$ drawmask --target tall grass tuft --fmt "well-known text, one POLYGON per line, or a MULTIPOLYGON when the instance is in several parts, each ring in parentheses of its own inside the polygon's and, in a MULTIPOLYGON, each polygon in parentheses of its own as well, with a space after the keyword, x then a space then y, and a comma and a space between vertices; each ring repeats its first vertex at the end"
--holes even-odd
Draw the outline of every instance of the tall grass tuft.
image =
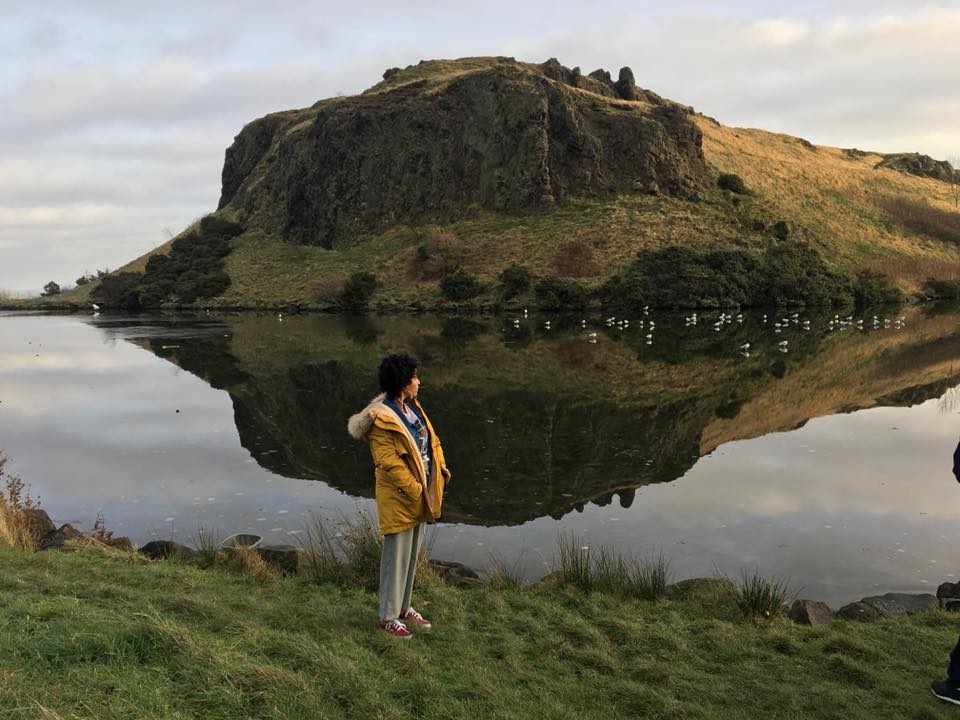
POLYGON ((761 620, 775 617, 784 614, 790 594, 788 581, 772 577, 763 577, 756 568, 752 573, 742 572, 739 584, 735 583, 734 595, 736 605, 745 618, 749 618, 761 620))
POLYGON ((600 591, 651 600, 663 597, 671 576, 670 564, 661 552, 646 558, 629 558, 606 546, 591 547, 575 534, 562 534, 558 540, 557 569, 561 583, 575 586, 586 592, 600 591))
POLYGON ((41 539, 38 524, 32 519, 33 511, 39 510, 40 500, 31 498, 28 487, 19 476, 6 473, 5 468, 9 458, 0 450, 0 537, 16 547, 32 550, 37 548, 41 539))
POLYGON ((259 581, 268 581, 278 579, 281 575, 280 569, 265 560, 255 548, 243 547, 237 547, 225 552, 217 557, 223 557, 225 565, 237 572, 259 581))
POLYGON ((487 580, 489 587, 496 589, 521 589, 524 584, 524 575, 522 567, 523 552, 519 555, 515 561, 509 562, 500 552, 490 552, 490 565, 487 571, 487 580))
POLYGON ((194 544, 198 554, 196 560, 197 564, 203 567, 211 567, 215 565, 217 561, 219 548, 223 538, 218 531, 202 525, 198 527, 194 537, 194 544))
POLYGON ((368 511, 360 508, 354 517, 343 516, 330 527, 318 516, 312 515, 305 533, 305 546, 310 552, 310 572, 315 581, 359 586, 373 591, 379 587, 379 568, 382 545, 382 540, 376 523, 368 511))
POLYGON ((578 536, 571 534, 561 533, 557 546, 557 565, 556 570, 559 574, 559 579, 562 583, 572 585, 588 592, 595 589, 596 573, 591 559, 589 546, 583 544, 583 540, 578 536))
POLYGON ((669 560, 665 558, 661 550, 657 554, 636 560, 631 577, 634 595, 647 600, 656 600, 662 598, 665 594, 667 586, 670 582, 672 573, 669 560))

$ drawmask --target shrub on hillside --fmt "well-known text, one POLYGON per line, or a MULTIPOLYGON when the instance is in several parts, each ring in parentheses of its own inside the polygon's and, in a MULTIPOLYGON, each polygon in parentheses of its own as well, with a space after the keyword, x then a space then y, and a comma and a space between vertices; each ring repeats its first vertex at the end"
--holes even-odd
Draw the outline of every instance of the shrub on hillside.
POLYGON ((604 306, 613 310, 637 310, 646 305, 676 308, 792 304, 824 305, 851 299, 851 287, 846 279, 831 272, 812 248, 794 241, 775 246, 762 256, 742 250, 724 250, 699 253, 686 247, 672 246, 658 250, 643 250, 625 271, 609 279, 600 290, 604 306))
POLYGON ((440 288, 444 297, 453 301, 463 301, 468 300, 479 295, 482 289, 478 280, 472 275, 461 269, 443 277, 440 283, 440 288))
POLYGON ((61 293, 61 288, 59 284, 53 281, 51 281, 44 285, 41 295, 45 297, 56 295, 61 293))
POLYGON ((791 233, 791 228, 789 223, 785 220, 777 220, 770 229, 775 237, 782 241, 786 241, 789 237, 791 233))
POLYGON ((637 258, 625 272, 612 278, 601 288, 605 305, 626 309, 638 309, 647 304, 663 307, 717 307, 750 304, 763 294, 763 274, 760 260, 745 251, 715 251, 703 254, 682 246, 672 246, 659 250, 645 250, 638 253, 637 258))
POLYGON ((206 238, 222 240, 229 240, 241 233, 243 229, 241 225, 225 218, 214 215, 209 215, 204 217, 200 221, 200 235, 206 238))
POLYGON ((926 293, 932 297, 947 300, 960 300, 960 281, 948 280, 940 280, 928 279, 924 286, 926 293))
POLYGON ((521 265, 513 264, 502 271, 499 276, 499 280, 501 284, 501 294, 506 299, 510 299, 528 291, 531 283, 531 275, 530 271, 521 265))
POLYGON ((718 177, 717 184, 720 188, 736 194, 746 194, 749 192, 742 178, 738 175, 730 173, 728 174, 722 174, 718 177))
POLYGON ((860 307, 881 304, 901 302, 903 298, 902 293, 892 285, 888 277, 882 273, 869 270, 865 270, 858 274, 854 286, 854 296, 856 304, 860 307))
POLYGON ((766 253, 764 262, 765 288, 758 304, 823 306, 849 301, 852 297, 852 288, 848 279, 829 270, 816 250, 803 243, 791 241, 774 246, 766 253))
POLYGON ((357 271, 350 275, 345 283, 340 295, 341 304, 348 310, 359 311, 367 309, 370 300, 379 284, 376 278, 372 273, 364 271, 357 271))
POLYGON ((549 277, 541 280, 534 286, 535 296, 538 307, 544 310, 581 309, 586 306, 588 299, 586 289, 574 280, 554 277, 549 277))
POLYGON ((100 280, 100 284, 91 292, 91 298, 96 302, 108 307, 130 312, 136 312, 142 309, 140 284, 143 277, 143 273, 131 272, 122 272, 103 276, 100 280))

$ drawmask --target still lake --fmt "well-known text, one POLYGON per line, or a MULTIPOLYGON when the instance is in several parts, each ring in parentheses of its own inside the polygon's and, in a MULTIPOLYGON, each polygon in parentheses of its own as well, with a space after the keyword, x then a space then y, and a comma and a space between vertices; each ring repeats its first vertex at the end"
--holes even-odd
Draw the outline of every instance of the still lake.
POLYGON ((768 316, 757 310, 718 322, 719 313, 637 315, 625 327, 598 317, 515 317, 199 315, 116 316, 0 314, 0 447, 54 520, 89 530, 101 511, 108 528, 137 542, 169 537, 192 545, 200 526, 223 535, 245 531, 262 534, 267 542, 299 542, 313 513, 332 522, 361 508, 373 509, 369 451, 346 434, 346 420, 376 394, 376 362, 386 353, 405 349, 420 359, 421 399, 442 440, 453 478, 433 541, 433 556, 485 568, 494 555, 521 566, 530 580, 547 573, 561 531, 641 557, 663 551, 676 578, 755 570, 790 580, 792 591, 836 605, 886 591, 928 592, 960 573, 960 488, 950 470, 960 431, 960 312, 914 307, 866 314, 861 326, 834 321, 833 313, 768 316))

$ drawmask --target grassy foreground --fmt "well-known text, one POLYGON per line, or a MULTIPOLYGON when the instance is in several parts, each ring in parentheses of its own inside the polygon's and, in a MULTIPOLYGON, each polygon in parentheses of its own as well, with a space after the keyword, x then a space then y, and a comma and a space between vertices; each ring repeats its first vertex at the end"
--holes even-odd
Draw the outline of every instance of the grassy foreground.
POLYGON ((632 601, 569 589, 457 590, 429 581, 416 600, 434 624, 433 632, 400 642, 375 629, 375 596, 369 592, 295 579, 260 580, 220 569, 204 570, 178 563, 106 556, 97 550, 31 553, 0 544, 0 718, 579 718, 947 718, 955 710, 932 697, 928 680, 939 676, 960 625, 957 617, 939 613, 868 625, 837 622, 811 630, 781 621, 758 625, 739 619, 735 608, 719 602, 632 601))

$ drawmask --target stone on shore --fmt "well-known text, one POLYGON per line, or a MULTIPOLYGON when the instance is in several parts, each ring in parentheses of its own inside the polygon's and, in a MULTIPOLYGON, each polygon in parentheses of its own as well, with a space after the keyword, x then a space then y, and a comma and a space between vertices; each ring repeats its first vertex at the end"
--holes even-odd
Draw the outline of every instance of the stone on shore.
POLYGON ((155 540, 147 543, 140 548, 139 552, 149 558, 154 560, 174 558, 188 561, 194 559, 198 553, 194 550, 182 544, 166 540, 155 540))
POLYGON ((28 529, 33 538, 42 538, 56 531, 56 526, 50 518, 46 511, 38 508, 24 509, 22 513, 28 529))
POLYGON ((443 581, 447 584, 456 587, 475 587, 483 584, 483 582, 474 570, 463 564, 449 561, 430 559, 429 564, 434 571, 438 573, 443 581))
POLYGON ((830 622, 833 618, 834 614, 830 607, 824 602, 805 599, 797 599, 792 604, 788 613, 788 616, 794 623, 814 626, 830 622))
POLYGON ((926 594, 888 593, 881 596, 871 596, 849 604, 837 610, 837 617, 850 620, 866 622, 903 615, 920 613, 930 611, 938 607, 938 600, 934 595, 926 594))
POLYGON ((70 523, 65 523, 61 527, 46 534, 40 541, 38 549, 42 550, 53 549, 63 550, 68 541, 75 540, 83 537, 83 533, 77 530, 70 523))
POLYGON ((315 565, 317 557, 313 552, 302 547, 292 545, 282 544, 278 545, 258 546, 256 551, 263 560, 276 568, 286 575, 308 574, 315 565))
POLYGON ((105 540, 106 545, 114 549, 126 552, 135 552, 136 549, 131 540, 125 536, 118 537, 110 537, 105 540))

